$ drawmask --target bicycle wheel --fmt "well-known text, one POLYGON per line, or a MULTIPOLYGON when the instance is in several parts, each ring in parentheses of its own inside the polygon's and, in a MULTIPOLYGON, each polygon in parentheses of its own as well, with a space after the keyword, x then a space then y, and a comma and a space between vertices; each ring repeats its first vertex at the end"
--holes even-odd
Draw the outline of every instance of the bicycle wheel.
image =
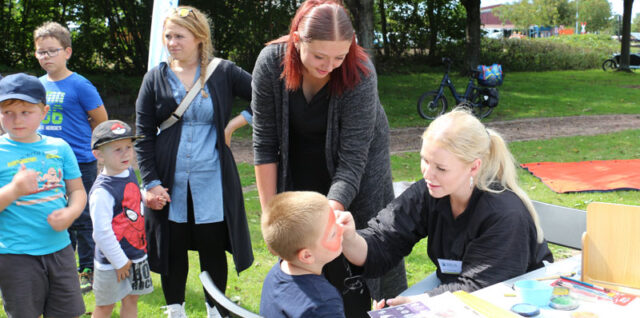
POLYGON ((618 67, 617 63, 612 59, 608 59, 604 61, 602 65, 602 69, 605 71, 612 71, 617 69, 618 67))
POLYGON ((484 99, 489 97, 481 93, 480 95, 479 89, 474 89, 471 94, 470 102, 467 103, 470 104, 465 106, 471 108, 472 112, 477 118, 482 119, 490 115, 493 109, 493 107, 486 106, 486 102, 484 99))
POLYGON ((430 91, 423 94, 419 99, 417 103, 417 109, 419 114, 422 118, 431 120, 435 119, 439 115, 444 114, 447 108, 448 104, 445 95, 441 96, 434 104, 434 99, 437 97, 438 93, 437 91, 430 91))

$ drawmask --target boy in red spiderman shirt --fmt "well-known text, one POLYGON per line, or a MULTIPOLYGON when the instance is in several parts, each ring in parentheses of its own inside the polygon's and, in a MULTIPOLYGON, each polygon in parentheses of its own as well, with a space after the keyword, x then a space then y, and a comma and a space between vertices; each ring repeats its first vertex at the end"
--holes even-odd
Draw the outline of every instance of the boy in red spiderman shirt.
MULTIPOLYGON (((147 248, 142 211, 142 197, 136 175, 131 167, 134 155, 133 150, 133 140, 143 137, 134 135, 130 126, 120 120, 110 120, 102 123, 95 128, 92 135, 92 152, 104 168, 97 178, 90 192, 89 199, 90 212, 93 225, 93 235, 96 245, 94 261, 94 289, 96 307, 92 317, 110 317, 116 302, 122 301, 120 317, 137 317, 137 302, 139 295, 151 293, 153 289, 147 258, 147 248)), ((144 202, 149 205, 157 205, 161 202, 144 202)))

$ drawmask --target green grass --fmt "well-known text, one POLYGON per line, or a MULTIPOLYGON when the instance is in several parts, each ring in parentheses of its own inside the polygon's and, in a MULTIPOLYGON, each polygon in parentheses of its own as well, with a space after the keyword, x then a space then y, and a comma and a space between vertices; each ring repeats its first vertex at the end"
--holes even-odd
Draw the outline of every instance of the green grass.
MULTIPOLYGON (((640 98, 640 77, 637 73, 605 72, 601 70, 579 71, 519 72, 505 74, 504 84, 498 88, 500 95, 499 105, 485 121, 506 120, 521 118, 586 115, 621 114, 629 114, 640 113, 640 106, 637 102, 640 98)), ((425 73, 380 75, 378 80, 379 84, 379 95, 388 117, 391 128, 425 126, 429 123, 419 116, 416 109, 417 100, 423 92, 437 89, 443 76, 443 69, 435 69, 431 72, 425 73)), ((459 94, 463 94, 469 78, 450 73, 459 94)), ((454 105, 454 100, 446 89, 449 103, 449 111, 454 105)))
POLYGON ((241 184, 244 187, 251 185, 255 185, 255 178, 254 167, 252 164, 244 163, 237 163, 237 168, 239 173, 241 184))

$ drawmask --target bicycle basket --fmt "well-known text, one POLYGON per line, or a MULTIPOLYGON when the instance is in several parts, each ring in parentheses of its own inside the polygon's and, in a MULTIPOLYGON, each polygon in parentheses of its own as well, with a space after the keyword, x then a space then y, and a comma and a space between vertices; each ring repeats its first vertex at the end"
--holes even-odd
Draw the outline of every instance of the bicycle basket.
POLYGON ((500 64, 494 64, 490 66, 484 65, 478 65, 477 69, 479 72, 478 77, 478 81, 479 85, 489 87, 493 87, 501 85, 503 81, 503 74, 502 69, 500 64))
POLYGON ((482 105, 489 107, 495 107, 498 105, 499 99, 499 93, 497 89, 495 88, 490 88, 486 87, 488 88, 481 88, 479 93, 480 95, 482 105))

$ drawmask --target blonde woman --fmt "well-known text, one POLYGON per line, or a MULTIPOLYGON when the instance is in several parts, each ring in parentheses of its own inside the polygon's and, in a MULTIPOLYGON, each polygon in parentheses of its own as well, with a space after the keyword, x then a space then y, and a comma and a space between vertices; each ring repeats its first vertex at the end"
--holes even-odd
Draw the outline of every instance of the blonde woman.
MULTIPOLYGON (((151 270, 160 274, 169 317, 185 317, 184 302, 188 265, 187 250, 198 250, 202 270, 210 272, 217 287, 224 292, 227 281, 226 248, 232 252, 237 271, 241 272, 252 264, 253 258, 241 187, 233 156, 225 141, 224 129, 230 119, 232 103, 235 97, 251 100, 251 76, 233 63, 223 60, 209 79, 205 81, 205 72, 213 53, 208 17, 194 7, 182 6, 170 12, 163 25, 163 42, 170 54, 168 62, 163 62, 145 75, 136 104, 136 129, 146 137, 135 145, 142 178, 148 195, 161 198, 157 205, 144 209, 148 242, 148 254, 151 270), (203 86, 180 120, 172 126, 158 132, 158 126, 171 115, 190 89, 199 81, 203 86)), ((207 294, 207 310, 209 317, 220 317, 214 302, 207 294)))
MULTIPOLYGON (((428 237, 428 255, 437 268, 437 278, 418 292, 433 296, 447 291, 464 290, 470 292, 524 273, 543 266, 542 260, 554 261, 539 225, 537 214, 529 198, 517 184, 515 167, 512 156, 502 138, 495 131, 488 129, 466 109, 456 108, 451 112, 439 117, 430 124, 423 136, 423 143, 420 155, 423 180, 417 181, 369 222, 368 228, 355 232, 351 214, 343 212, 338 221, 345 225, 343 253, 354 264, 364 266, 365 276, 378 276, 391 268, 398 260, 411 252, 414 245, 424 237, 428 237)), ((397 305, 410 301, 410 297, 400 296, 386 301, 388 305, 397 305)), ((380 300, 375 307, 380 308, 386 303, 380 300)))

